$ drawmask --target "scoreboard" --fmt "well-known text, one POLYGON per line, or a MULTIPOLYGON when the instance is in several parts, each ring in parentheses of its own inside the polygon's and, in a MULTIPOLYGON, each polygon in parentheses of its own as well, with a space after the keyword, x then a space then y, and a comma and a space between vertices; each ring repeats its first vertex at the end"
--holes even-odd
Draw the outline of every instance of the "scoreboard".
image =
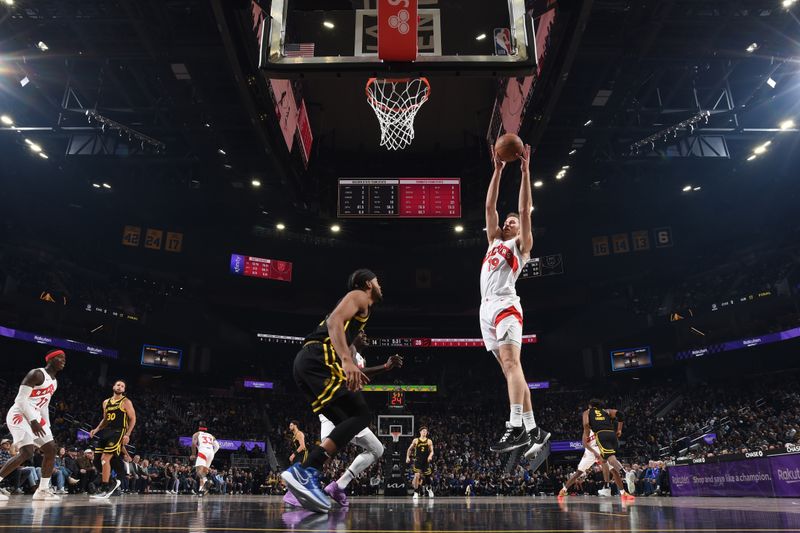
POLYGON ((249 277, 253 277, 291 282, 292 276, 292 263, 287 261, 232 254, 230 262, 230 270, 231 274, 249 277))
POLYGON ((461 189, 460 178, 340 178, 338 186, 338 217, 343 218, 351 217, 394 218, 461 218, 461 189))

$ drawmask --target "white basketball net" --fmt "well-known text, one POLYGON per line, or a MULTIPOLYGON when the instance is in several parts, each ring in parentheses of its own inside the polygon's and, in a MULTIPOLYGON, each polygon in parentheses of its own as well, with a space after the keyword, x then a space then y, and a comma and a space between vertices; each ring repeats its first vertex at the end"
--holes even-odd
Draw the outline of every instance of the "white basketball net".
POLYGON ((418 78, 406 80, 371 79, 367 83, 366 90, 367 100, 377 116, 381 130, 381 140, 380 145, 390 150, 402 149, 410 145, 414 138, 414 120, 417 113, 422 106, 428 99, 430 92, 430 86, 426 78, 418 78))

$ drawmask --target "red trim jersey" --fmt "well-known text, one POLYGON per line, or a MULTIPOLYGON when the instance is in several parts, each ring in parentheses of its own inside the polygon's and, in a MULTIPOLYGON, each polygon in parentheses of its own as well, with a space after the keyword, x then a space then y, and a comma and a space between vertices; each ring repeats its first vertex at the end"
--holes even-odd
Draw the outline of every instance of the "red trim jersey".
POLYGON ((520 275, 522 268, 527 260, 519 249, 515 238, 505 241, 497 238, 490 244, 483 260, 480 279, 480 285, 482 301, 488 301, 500 298, 517 298, 515 284, 520 275))

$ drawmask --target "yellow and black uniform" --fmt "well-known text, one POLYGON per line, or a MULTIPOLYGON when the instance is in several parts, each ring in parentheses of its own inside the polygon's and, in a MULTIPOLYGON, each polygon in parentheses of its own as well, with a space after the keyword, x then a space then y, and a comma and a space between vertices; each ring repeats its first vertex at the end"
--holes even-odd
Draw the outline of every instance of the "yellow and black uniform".
POLYGON ((413 470, 414 473, 420 473, 425 476, 431 475, 432 471, 432 467, 429 463, 428 459, 431 449, 430 439, 421 437, 417 439, 413 470))
POLYGON ((122 405, 126 398, 124 396, 116 402, 112 396, 106 401, 105 416, 106 426, 97 434, 98 442, 95 449, 95 453, 120 454, 122 443, 122 439, 128 427, 128 414, 122 405))
POLYGON ((595 407, 591 407, 588 411, 588 417, 590 429, 596 434, 596 442, 603 459, 616 454, 619 445, 615 429, 615 425, 608 412, 603 409, 595 407))
POLYGON ((295 456, 294 461, 297 462, 304 463, 307 458, 308 454, 308 448, 302 451, 303 452, 299 451, 300 446, 300 442, 296 437, 292 437, 292 446, 294 450, 294 454, 295 456))
MULTIPOLYGON (((313 332, 306 336, 303 347, 295 358, 293 372, 296 383, 311 403, 313 413, 319 413, 334 400, 348 393, 346 377, 331 341, 328 330, 326 317, 319 324, 313 332)), ((366 325, 369 315, 362 317, 356 315, 345 323, 344 332, 348 347, 352 344, 359 333, 366 325)))

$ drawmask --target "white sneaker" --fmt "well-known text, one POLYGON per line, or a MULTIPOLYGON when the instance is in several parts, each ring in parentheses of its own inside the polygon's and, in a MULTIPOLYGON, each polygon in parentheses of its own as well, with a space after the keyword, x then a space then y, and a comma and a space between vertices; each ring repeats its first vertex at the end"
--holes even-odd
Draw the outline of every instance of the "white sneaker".
POLYGON ((413 493, 412 500, 414 501, 418 501, 419 499, 419 495, 416 491, 413 493))
POLYGON ((429 498, 434 498, 434 494, 431 488, 427 488, 427 494, 429 498))
POLYGON ((606 488, 598 490, 598 496, 606 497, 610 497, 612 495, 611 493, 611 489, 609 488, 606 488))
POLYGON ((37 490, 33 495, 33 500, 58 501, 60 501, 61 497, 53 493, 46 489, 44 490, 37 490))
POLYGON ((1 494, 0 492, 0 501, 7 501, 9 500, 9 496, 4 494, 1 494))

